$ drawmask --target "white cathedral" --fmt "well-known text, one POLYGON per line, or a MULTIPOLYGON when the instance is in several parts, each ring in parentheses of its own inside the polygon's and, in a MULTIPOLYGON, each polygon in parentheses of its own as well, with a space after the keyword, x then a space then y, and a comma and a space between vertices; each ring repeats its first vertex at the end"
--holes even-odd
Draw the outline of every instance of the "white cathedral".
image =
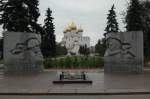
POLYGON ((86 45, 89 49, 90 45, 90 37, 83 37, 83 30, 80 26, 79 29, 75 24, 74 22, 70 22, 72 23, 70 24, 64 29, 63 34, 64 32, 64 37, 62 39, 61 45, 66 47, 67 51, 68 51, 68 55, 79 55, 79 52, 80 46, 84 46, 86 45))

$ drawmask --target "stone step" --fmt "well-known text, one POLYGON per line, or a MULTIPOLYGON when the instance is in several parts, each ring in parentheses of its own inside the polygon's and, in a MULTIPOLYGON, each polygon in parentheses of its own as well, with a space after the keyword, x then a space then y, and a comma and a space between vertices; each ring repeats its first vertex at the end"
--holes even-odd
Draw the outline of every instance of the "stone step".
POLYGON ((5 76, 1 77, 0 76, 0 80, 5 78, 3 77, 5 76))
POLYGON ((0 69, 4 69, 4 65, 2 64, 0 64, 0 69))
POLYGON ((5 74, 4 73, 4 72, 0 72, 0 76, 5 74))
POLYGON ((0 64, 0 80, 3 79, 4 79, 4 65, 2 64, 0 64))
POLYGON ((3 78, 4 76, 5 75, 0 75, 0 78, 3 78))

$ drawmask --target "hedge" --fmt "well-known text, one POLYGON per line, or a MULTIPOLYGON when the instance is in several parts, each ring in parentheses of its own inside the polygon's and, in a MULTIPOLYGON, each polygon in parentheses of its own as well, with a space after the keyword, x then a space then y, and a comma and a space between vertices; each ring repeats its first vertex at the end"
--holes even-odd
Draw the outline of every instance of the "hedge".
POLYGON ((44 67, 47 68, 102 68, 104 64, 104 61, 102 57, 96 56, 66 56, 66 57, 50 58, 45 59, 44 62, 44 67))

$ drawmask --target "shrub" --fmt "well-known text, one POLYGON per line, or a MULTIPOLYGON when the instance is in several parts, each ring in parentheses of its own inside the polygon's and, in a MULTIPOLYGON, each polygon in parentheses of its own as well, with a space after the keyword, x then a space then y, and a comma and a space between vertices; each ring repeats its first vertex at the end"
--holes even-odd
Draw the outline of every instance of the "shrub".
POLYGON ((72 64, 72 61, 70 57, 68 55, 65 59, 65 67, 69 68, 68 67, 70 68, 72 64))
POLYGON ((79 65, 79 60, 77 56, 75 56, 76 57, 73 57, 72 65, 75 67, 73 68, 77 68, 79 65))
POLYGON ((58 61, 58 67, 63 68, 65 68, 65 63, 64 58, 60 58, 58 61))
POLYGON ((99 68, 102 68, 104 65, 104 59, 101 57, 97 57, 95 63, 97 64, 95 66, 99 68))
POLYGON ((52 59, 50 58, 48 58, 44 60, 43 65, 44 63, 44 68, 48 69, 46 68, 52 68, 52 59))
POLYGON ((44 67, 47 68, 99 68, 103 67, 104 63, 104 61, 102 57, 94 56, 87 56, 89 57, 85 56, 66 56, 68 57, 56 58, 48 58, 44 60, 44 67))
POLYGON ((89 57, 88 60, 89 68, 95 67, 96 66, 95 63, 95 57, 89 57))

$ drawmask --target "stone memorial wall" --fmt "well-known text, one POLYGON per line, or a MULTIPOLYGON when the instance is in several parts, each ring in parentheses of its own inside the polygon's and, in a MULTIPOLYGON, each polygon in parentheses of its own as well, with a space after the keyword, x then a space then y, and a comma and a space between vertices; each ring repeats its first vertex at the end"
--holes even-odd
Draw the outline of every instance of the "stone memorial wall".
POLYGON ((104 56, 105 66, 104 70, 106 73, 117 72, 137 73, 142 73, 143 71, 143 59, 144 61, 143 52, 143 33, 140 31, 130 31, 132 32, 127 32, 113 33, 109 33, 105 34, 106 41, 107 47, 107 49, 104 56))
POLYGON ((12 72, 37 72, 42 71, 43 67, 43 57, 40 50, 40 46, 41 40, 40 35, 33 33, 15 32, 4 32, 4 58, 5 72, 11 73, 12 72))

